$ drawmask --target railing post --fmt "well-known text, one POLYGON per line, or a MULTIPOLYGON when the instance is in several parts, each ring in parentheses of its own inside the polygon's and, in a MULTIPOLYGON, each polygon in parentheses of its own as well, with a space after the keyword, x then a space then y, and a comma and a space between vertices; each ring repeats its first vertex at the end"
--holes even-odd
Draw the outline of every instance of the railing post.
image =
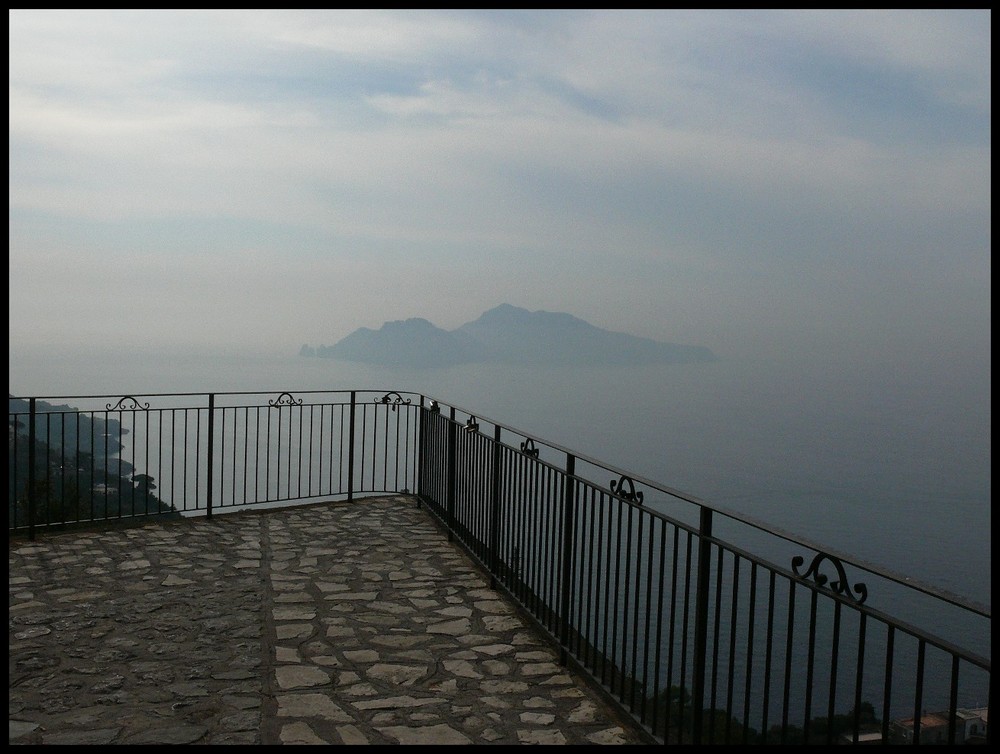
POLYGON ((701 506, 700 517, 694 637, 692 680, 692 744, 700 745, 702 736, 704 696, 707 654, 708 606, 709 599, 711 560, 712 510, 706 506, 701 506))
POLYGON ((573 563, 575 559, 575 542, 574 519, 575 497, 575 456, 567 453, 565 477, 565 486, 563 520, 563 534, 561 588, 560 621, 560 664, 566 665, 568 657, 571 593, 573 588, 572 579, 573 563))
POLYGON ((448 529, 448 540, 453 541, 455 518, 454 514, 455 510, 456 467, 457 449, 457 427, 455 419, 455 410, 453 406, 450 411, 450 419, 448 427, 448 462, 446 496, 447 523, 448 529))
POLYGON ((419 430, 419 435, 417 449, 415 491, 418 498, 418 506, 420 505, 419 501, 424 492, 423 472, 426 459, 427 429, 427 410, 425 406, 425 395, 420 395, 419 430))
POLYGON ((34 542, 35 536, 35 471, 36 455, 35 451, 36 435, 36 398, 29 398, 29 405, 28 463, 27 492, 27 511, 29 535, 29 540, 34 542))
POLYGON ((496 577, 499 566, 499 546, 501 475, 500 465, 502 461, 501 448, 501 427, 495 424, 493 441, 490 522, 489 544, 490 560, 490 588, 496 588, 496 577))
POLYGON ((213 392, 208 395, 208 411, 207 464, 206 472, 207 476, 207 494, 206 499, 207 517, 212 519, 213 511, 214 467, 214 417, 215 395, 213 392))
POLYGON ((355 447, 356 398, 356 391, 351 391, 350 395, 349 426, 348 468, 348 485, 347 498, 348 502, 353 501, 354 483, 355 447))

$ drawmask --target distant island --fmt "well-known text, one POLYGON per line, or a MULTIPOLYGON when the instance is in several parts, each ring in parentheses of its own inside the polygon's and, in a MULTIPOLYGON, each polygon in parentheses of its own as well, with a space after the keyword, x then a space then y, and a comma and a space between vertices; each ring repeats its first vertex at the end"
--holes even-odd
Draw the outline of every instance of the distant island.
POLYGON ((314 347, 303 344, 300 356, 338 359, 395 367, 442 367, 473 363, 493 362, 540 365, 630 365, 709 362, 717 359, 706 347, 668 343, 601 329, 569 314, 541 311, 532 312, 506 303, 484 312, 479 318, 452 331, 443 330, 425 319, 417 318, 387 322, 378 330, 359 328, 334 345, 314 347))

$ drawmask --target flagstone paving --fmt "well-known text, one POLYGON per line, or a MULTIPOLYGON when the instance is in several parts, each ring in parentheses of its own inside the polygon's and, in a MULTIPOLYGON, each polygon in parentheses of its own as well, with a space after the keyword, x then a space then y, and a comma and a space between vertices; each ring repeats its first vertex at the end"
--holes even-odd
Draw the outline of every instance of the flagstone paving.
POLYGON ((34 542, 14 538, 9 545, 9 742, 29 744, 642 744, 637 734, 613 714, 591 688, 559 664, 556 651, 534 631, 409 496, 399 495, 257 513, 248 512, 119 529, 42 535, 34 542))

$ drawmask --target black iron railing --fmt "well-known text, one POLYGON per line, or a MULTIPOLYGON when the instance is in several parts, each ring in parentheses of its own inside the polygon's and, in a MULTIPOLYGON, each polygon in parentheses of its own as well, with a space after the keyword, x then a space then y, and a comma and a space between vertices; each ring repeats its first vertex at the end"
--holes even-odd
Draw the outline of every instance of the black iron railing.
POLYGON ((34 537, 38 529, 159 516, 212 515, 218 511, 398 492, 414 493, 491 577, 560 647, 562 660, 587 674, 655 741, 691 743, 951 743, 989 741, 991 615, 989 608, 920 584, 553 444, 419 394, 367 390, 299 393, 235 393, 63 398, 11 398, 9 437, 9 531, 34 537))

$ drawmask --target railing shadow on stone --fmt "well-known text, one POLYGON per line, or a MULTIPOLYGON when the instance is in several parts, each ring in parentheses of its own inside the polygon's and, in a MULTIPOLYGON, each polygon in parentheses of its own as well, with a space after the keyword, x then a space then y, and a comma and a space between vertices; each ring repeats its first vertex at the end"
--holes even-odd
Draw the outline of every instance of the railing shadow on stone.
POLYGON ((333 391, 9 398, 8 528, 12 537, 68 527, 221 513, 397 492, 413 494, 467 553, 560 650, 561 661, 585 674, 653 743, 742 744, 988 742, 991 678, 990 609, 813 543, 434 398, 404 391, 333 391))

